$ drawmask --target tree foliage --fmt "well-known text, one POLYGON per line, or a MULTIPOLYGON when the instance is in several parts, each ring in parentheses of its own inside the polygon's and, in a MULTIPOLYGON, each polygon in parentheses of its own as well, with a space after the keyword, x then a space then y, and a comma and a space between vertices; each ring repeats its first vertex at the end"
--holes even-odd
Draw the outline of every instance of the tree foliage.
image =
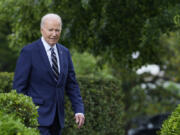
POLYGON ((177 31, 169 33, 169 35, 166 34, 162 36, 160 42, 161 40, 161 43, 164 47, 167 53, 166 54, 162 59, 164 64, 164 66, 162 66, 162 70, 166 71, 165 72, 165 76, 166 80, 171 80, 178 83, 180 82, 180 75, 179 77, 180 71, 180 45, 179 47, 180 39, 180 32, 178 29, 177 31))
POLYGON ((11 33, 11 29, 9 24, 6 20, 5 18, 0 18, 0 71, 12 71, 14 69, 15 63, 17 57, 14 56, 15 52, 14 52, 9 48, 8 44, 7 35, 9 35, 11 33))
POLYGON ((7 22, 10 22, 12 31, 9 35, 9 44, 14 50, 18 51, 26 44, 40 37, 39 27, 40 19, 44 14, 51 12, 57 13, 62 16, 63 22, 63 31, 61 37, 61 42, 69 47, 76 48, 81 51, 87 50, 95 55, 102 55, 104 60, 107 60, 111 63, 117 63, 123 67, 136 67, 134 66, 150 63, 160 63, 161 61, 160 57, 164 54, 159 43, 159 38, 162 33, 166 33, 174 29, 173 17, 179 12, 178 0, 169 1, 167 0, 161 0, 157 1, 153 0, 140 1, 136 0, 133 1, 129 0, 80 0, 82 1, 74 0, 52 0, 54 1, 46 0, 26 0, 28 1, 19 0, 16 2, 12 0, 1 0, 0 4, 1 18, 8 16, 7 22), (139 52, 140 56, 136 60, 132 58, 132 52, 139 52))

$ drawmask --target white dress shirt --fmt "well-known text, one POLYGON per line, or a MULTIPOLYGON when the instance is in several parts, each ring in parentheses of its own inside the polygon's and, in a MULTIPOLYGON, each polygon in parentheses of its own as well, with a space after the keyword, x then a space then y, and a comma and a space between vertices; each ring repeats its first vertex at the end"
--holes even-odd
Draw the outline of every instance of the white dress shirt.
POLYGON ((54 51, 56 55, 58 68, 59 74, 60 72, 60 62, 58 52, 56 45, 57 44, 53 45, 53 47, 48 44, 44 39, 42 36, 41 39, 45 48, 47 55, 51 66, 52 68, 52 63, 51 54, 51 50, 49 49, 54 48, 54 51))

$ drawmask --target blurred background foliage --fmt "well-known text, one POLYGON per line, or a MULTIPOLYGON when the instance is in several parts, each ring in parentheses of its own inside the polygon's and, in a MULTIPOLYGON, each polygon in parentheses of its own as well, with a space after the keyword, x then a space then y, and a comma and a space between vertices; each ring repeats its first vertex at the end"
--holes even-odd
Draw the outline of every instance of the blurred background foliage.
POLYGON ((129 130, 138 126, 132 122, 136 118, 170 112, 179 104, 180 98, 180 29, 180 17, 175 21, 175 17, 180 14, 180 4, 179 0, 148 0, 144 1, 132 0, 63 0, 20 0, 16 1, 12 0, 0 0, 0 71, 4 71, 13 72, 18 55, 23 46, 39 38, 40 36, 40 20, 43 15, 50 12, 57 13, 62 17, 63 25, 60 42, 70 49, 77 76, 90 76, 96 78, 104 78, 120 80, 123 93, 124 110, 126 114, 125 120, 126 124, 124 128, 127 135, 129 130), (158 74, 152 74, 148 72, 137 74, 137 69, 150 64, 156 64, 159 68, 158 74))
POLYGON ((72 52, 72 59, 74 63, 74 67, 77 75, 81 75, 89 77, 96 77, 109 79, 113 79, 115 77, 112 74, 111 68, 110 68, 108 64, 104 63, 106 64, 100 65, 101 57, 95 57, 89 53, 88 52, 80 53, 75 50, 70 51, 72 52))

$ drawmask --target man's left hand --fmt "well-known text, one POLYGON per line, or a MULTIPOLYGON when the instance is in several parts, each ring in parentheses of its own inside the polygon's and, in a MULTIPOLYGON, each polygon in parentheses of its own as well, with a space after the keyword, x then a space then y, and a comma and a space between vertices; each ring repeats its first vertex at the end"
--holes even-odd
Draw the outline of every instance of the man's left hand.
POLYGON ((78 114, 75 114, 75 118, 77 125, 78 123, 78 128, 81 128, 84 123, 85 119, 84 114, 80 113, 76 113, 78 114))

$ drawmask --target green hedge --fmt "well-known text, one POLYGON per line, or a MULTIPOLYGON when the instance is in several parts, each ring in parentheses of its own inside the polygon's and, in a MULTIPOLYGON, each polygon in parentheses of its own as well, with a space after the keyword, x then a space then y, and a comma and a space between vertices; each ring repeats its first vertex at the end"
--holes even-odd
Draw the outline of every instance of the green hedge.
POLYGON ((33 104, 32 99, 31 97, 26 96, 22 94, 17 94, 15 90, 12 91, 8 93, 1 93, 0 96, 0 111, 1 111, 7 114, 13 114, 15 117, 20 119, 22 123, 26 125, 28 127, 37 127, 38 125, 37 119, 38 115, 37 109, 38 107, 33 104))
POLYGON ((20 119, 15 118, 14 115, 10 114, 7 114, 0 112, 0 135, 39 135, 39 131, 37 129, 33 128, 28 128, 22 123, 20 119))
POLYGON ((80 130, 77 129, 77 125, 74 124, 73 114, 70 103, 67 99, 66 102, 66 121, 65 126, 66 126, 64 130, 63 135, 79 135, 77 134, 86 135, 123 135, 124 133, 123 121, 124 115, 122 99, 123 95, 122 95, 119 82, 118 82, 114 80, 107 80, 98 78, 78 77, 78 81, 81 89, 81 95, 82 95, 85 106, 85 110, 86 118, 85 126, 80 130))
MULTIPOLYGON (((66 117, 65 122, 65 127, 63 131, 63 135, 79 135, 77 134, 86 135, 119 135, 123 135, 124 133, 124 123, 126 122, 123 122, 124 116, 124 110, 122 100, 123 95, 120 88, 120 83, 114 80, 110 80, 102 78, 93 78, 82 76, 83 77, 78 77, 78 81, 80 86, 81 92, 85 106, 85 113, 86 119, 85 124, 82 129, 78 129, 76 124, 75 123, 74 116, 69 99, 65 98, 66 117)), ((11 73, 0 73, 0 84, 0 89, 2 89, 2 92, 8 92, 9 90, 7 89, 3 91, 3 89, 8 88, 12 89, 12 82, 13 74, 11 73), (5 80, 1 78, 7 78, 8 82, 4 81, 5 80)), ((29 122, 30 126, 33 126, 29 120, 29 119, 33 119, 36 118, 32 115, 27 115, 26 112, 21 111, 17 113, 17 115, 24 119, 25 117, 29 122), (26 114, 21 117, 21 116, 24 112, 26 114)), ((16 109, 12 107, 14 107, 18 105, 16 104, 13 105, 12 101, 3 105, 2 103, 2 107, 7 106, 8 103, 11 109, 7 111, 4 112, 8 113, 10 110, 16 109)), ((19 102, 22 100, 13 99, 13 102, 19 102)), ((31 113, 36 111, 32 110, 31 113)), ((28 105, 26 102, 24 104, 28 105)), ((12 98, 14 97, 10 97, 10 99, 12 98)), ((16 111, 14 111, 15 113, 16 115, 16 111)), ((26 124, 27 120, 25 123, 26 124)), ((0 103, 1 104, 1 100, 0 103)))
POLYGON ((172 113, 167 120, 165 120, 162 126, 161 130, 159 134, 162 135, 180 135, 180 105, 177 105, 179 106, 175 109, 174 113, 173 111, 172 113))

